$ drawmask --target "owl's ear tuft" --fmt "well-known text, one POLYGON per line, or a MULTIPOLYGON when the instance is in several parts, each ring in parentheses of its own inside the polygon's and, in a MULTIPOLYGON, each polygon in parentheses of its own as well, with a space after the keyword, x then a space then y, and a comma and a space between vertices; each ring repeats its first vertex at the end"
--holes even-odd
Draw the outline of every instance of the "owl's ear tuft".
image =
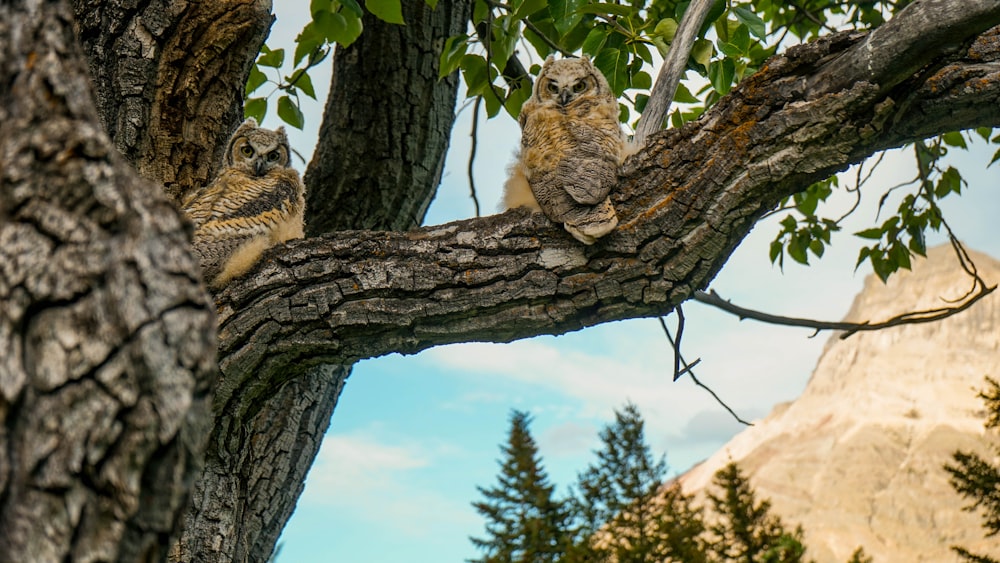
POLYGON ((257 121, 254 117, 247 117, 243 123, 242 122, 241 127, 245 126, 250 127, 259 127, 259 125, 257 121))
POLYGON ((553 54, 549 54, 551 55, 548 55, 544 62, 545 65, 552 64, 555 60, 555 55, 553 54))

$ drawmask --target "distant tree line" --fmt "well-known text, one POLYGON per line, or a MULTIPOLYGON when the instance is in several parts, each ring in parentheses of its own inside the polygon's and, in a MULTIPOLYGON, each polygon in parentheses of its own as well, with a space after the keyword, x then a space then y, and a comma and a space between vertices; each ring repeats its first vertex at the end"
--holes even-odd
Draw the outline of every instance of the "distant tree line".
MULTIPOLYGON (((665 483, 667 468, 665 457, 655 458, 645 440, 643 420, 637 406, 629 404, 615 414, 615 421, 600 432, 602 447, 596 452, 597 460, 581 473, 567 497, 558 497, 545 471, 535 442, 530 433, 530 414, 513 410, 507 442, 501 446, 500 471, 495 486, 478 489, 483 499, 472 504, 486 520, 484 536, 470 539, 483 555, 470 563, 536 562, 541 563, 617 562, 622 563, 666 562, 699 563, 734 562, 794 563, 807 561, 802 528, 787 529, 779 517, 771 513, 769 500, 759 500, 739 466, 732 462, 715 474, 712 489, 707 495, 708 509, 698 505, 675 483, 665 483)), ((859 547, 848 563, 872 563, 859 547)))

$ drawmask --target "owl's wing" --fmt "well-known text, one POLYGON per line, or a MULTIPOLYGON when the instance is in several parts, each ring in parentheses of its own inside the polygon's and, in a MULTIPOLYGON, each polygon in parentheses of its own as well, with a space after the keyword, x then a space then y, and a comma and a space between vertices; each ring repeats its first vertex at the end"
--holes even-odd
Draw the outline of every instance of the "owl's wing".
MULTIPOLYGON (((249 199, 241 199, 237 206, 227 209, 215 209, 214 218, 198 223, 194 235, 194 247, 200 257, 204 275, 207 280, 213 280, 225 267, 228 260, 243 246, 256 239, 271 238, 272 231, 287 222, 290 216, 299 212, 297 202, 300 197, 300 188, 289 180, 280 177, 273 186, 249 199)), ((217 208, 233 202, 218 198, 217 208)))
POLYGON ((582 205, 597 205, 607 198, 618 180, 619 156, 620 150, 614 141, 600 136, 591 136, 569 150, 559 164, 557 174, 564 179, 564 189, 573 200, 582 205))

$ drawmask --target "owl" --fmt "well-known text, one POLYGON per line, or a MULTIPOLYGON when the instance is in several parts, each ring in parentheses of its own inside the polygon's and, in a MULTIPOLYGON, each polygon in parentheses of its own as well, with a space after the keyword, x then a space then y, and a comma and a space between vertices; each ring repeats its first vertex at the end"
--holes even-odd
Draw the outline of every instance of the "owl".
POLYGON ((509 177, 505 185, 504 204, 506 208, 525 207, 542 212, 553 221, 559 223, 580 242, 589 245, 618 226, 618 219, 609 197, 611 189, 616 185, 620 166, 625 155, 626 140, 618 121, 619 105, 606 79, 587 58, 554 59, 551 55, 545 62, 535 83, 531 97, 523 104, 519 118, 522 133, 519 153, 509 170, 509 177))
POLYGON ((229 141, 222 170, 209 186, 196 192, 183 203, 183 210, 194 224, 194 247, 200 258, 204 279, 213 291, 221 289, 233 279, 244 274, 255 264, 266 249, 288 240, 304 237, 304 186, 297 172, 290 165, 290 147, 283 127, 273 130, 261 129, 252 117, 239 126, 229 141))

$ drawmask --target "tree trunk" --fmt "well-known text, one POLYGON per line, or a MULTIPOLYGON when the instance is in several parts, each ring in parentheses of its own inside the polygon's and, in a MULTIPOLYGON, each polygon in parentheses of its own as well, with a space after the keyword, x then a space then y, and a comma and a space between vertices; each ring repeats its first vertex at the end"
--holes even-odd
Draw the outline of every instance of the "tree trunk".
MULTIPOLYGON (((470 2, 440 2, 435 11, 417 1, 402 3, 407 26, 392 25, 367 15, 361 39, 335 56, 334 79, 321 128, 320 143, 307 173, 307 225, 310 230, 377 229, 403 229, 419 223, 440 181, 452 123, 458 82, 455 76, 438 81, 438 51, 447 37, 463 31, 472 11, 470 2)), ((197 485, 175 561, 265 561, 271 552, 300 495, 336 403, 350 371, 350 363, 324 365, 309 361, 305 370, 290 370, 272 385, 258 386, 256 370, 227 372, 216 394, 216 423, 207 449, 205 475, 197 485)))
POLYGON ((304 178, 307 188, 307 233, 311 236, 346 229, 405 230, 420 225, 440 181, 454 117, 458 78, 456 73, 439 80, 439 54, 448 37, 465 31, 471 15, 471 1, 441 1, 433 11, 421 0, 403 2, 405 26, 389 24, 367 14, 364 19, 365 31, 353 45, 336 51, 331 89, 320 130, 320 140, 304 178))
MULTIPOLYGON (((345 161, 330 169, 324 140, 309 171, 310 229, 327 234, 271 250, 251 274, 218 295, 220 383, 217 387, 207 461, 175 556, 186 561, 263 561, 292 508, 348 370, 357 359, 469 340, 507 341, 544 333, 558 333, 616 319, 663 314, 708 283, 756 221, 784 197, 879 150, 937 133, 974 126, 1000 126, 1000 29, 991 29, 966 49, 974 35, 1000 22, 996 0, 918 1, 908 7, 910 32, 893 41, 889 24, 869 35, 841 35, 800 47, 770 61, 698 121, 660 135, 626 164, 615 199, 621 226, 594 246, 583 248, 542 216, 519 211, 408 232, 338 231, 343 228, 403 229, 418 221, 439 178, 454 97, 454 83, 436 83, 436 58, 446 34, 424 34, 427 16, 442 26, 462 24, 469 2, 441 0, 432 16, 409 1, 408 55, 379 48, 397 28, 367 27, 368 47, 336 72, 335 91, 385 84, 350 77, 393 59, 416 71, 392 76, 417 82, 401 89, 384 88, 327 108, 325 135, 345 127, 345 161), (907 47, 923 28, 960 30, 918 49, 907 47), (853 69, 860 81, 838 84, 838 69, 853 69), (427 122, 416 108, 446 108, 427 122), (364 192, 349 192, 369 175, 377 177, 364 192), (368 157, 350 152, 370 145, 368 157)), ((205 438, 214 344, 214 318, 175 210, 120 157, 116 146, 143 175, 177 198, 211 178, 221 144, 238 118, 243 80, 267 26, 269 3, 261 1, 131 3, 76 0, 81 32, 101 102, 95 112, 66 2, 23 2, 0 2, 0 350, 0 414, 0 554, 14 561, 99 560, 162 560, 176 529, 205 438)))
POLYGON ((217 0, 210 2, 190 2, 183 0, 138 3, 128 0, 73 0, 82 41, 96 89, 99 115, 118 149, 143 177, 156 182, 176 204, 193 189, 207 185, 217 171, 227 139, 243 117, 243 86, 272 22, 270 0, 217 0))
POLYGON ((155 186, 139 178, 104 133, 94 107, 84 59, 74 35, 69 2, 15 2, 0 3, 0 351, 0 411, 4 429, 0 434, 0 557, 6 561, 157 561, 166 557, 165 539, 173 534, 198 469, 210 418, 210 389, 216 369, 215 319, 179 216, 155 186))

